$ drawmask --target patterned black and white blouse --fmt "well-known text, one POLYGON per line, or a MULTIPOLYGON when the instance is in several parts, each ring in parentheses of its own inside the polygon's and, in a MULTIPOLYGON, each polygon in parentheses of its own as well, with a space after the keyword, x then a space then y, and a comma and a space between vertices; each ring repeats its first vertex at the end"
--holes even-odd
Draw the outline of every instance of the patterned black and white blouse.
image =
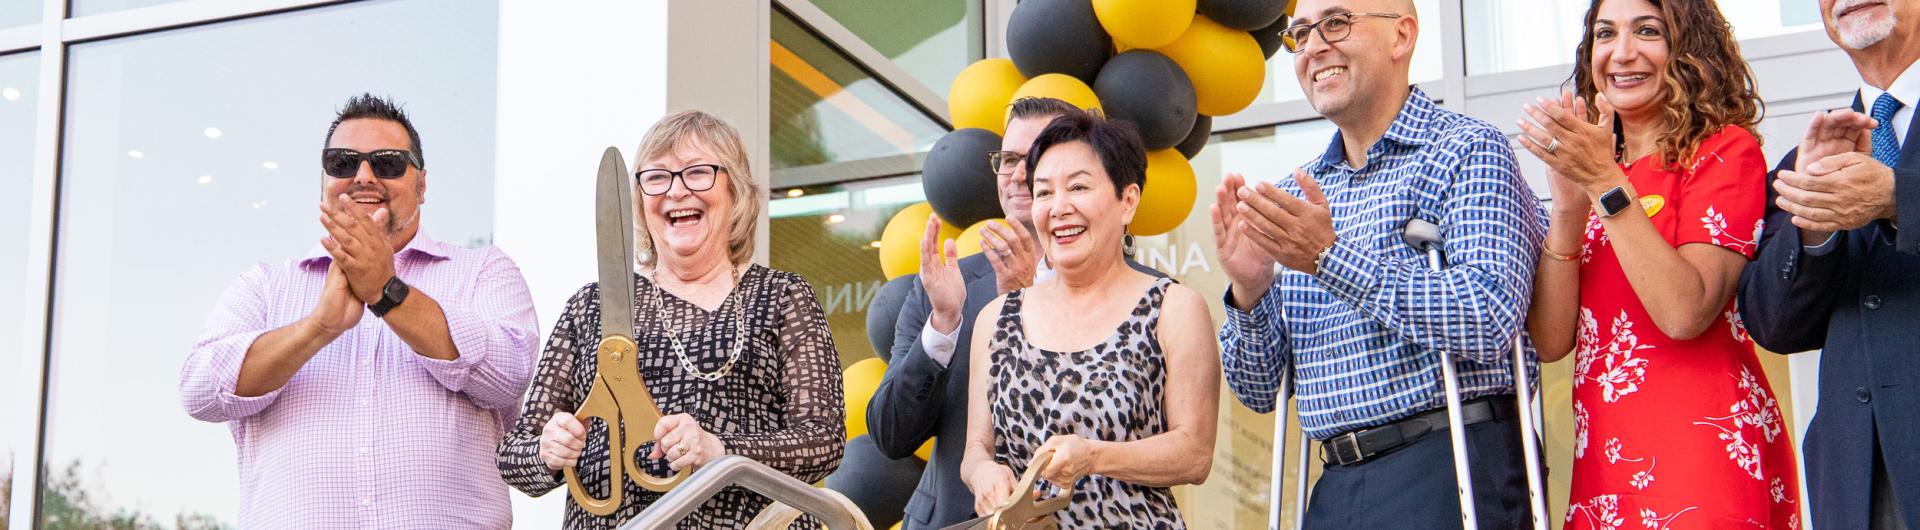
MULTIPOLYGON (((1035 347, 1026 340, 1022 310, 1024 289, 1007 294, 990 343, 989 392, 996 462, 1011 467, 1016 475, 1023 473, 1034 454, 1053 434, 1076 434, 1089 440, 1120 442, 1139 440, 1166 432, 1169 427, 1165 412, 1166 362, 1157 334, 1161 306, 1172 280, 1159 277, 1138 302, 1129 318, 1101 343, 1091 349, 1074 352, 1056 352, 1035 347)), ((1088 475, 1074 485, 1072 503, 1056 515, 1062 529, 1181 529, 1185 527, 1169 488, 1144 486, 1100 475, 1088 475)))
MULTIPOLYGON (((845 440, 842 380, 838 357, 825 316, 809 284, 795 274, 753 265, 743 272, 739 284, 719 308, 710 312, 667 292, 660 306, 679 333, 688 357, 700 372, 720 371, 736 338, 737 304, 746 303, 749 341, 729 374, 712 382, 688 375, 673 352, 660 316, 653 313, 657 291, 648 278, 638 276, 634 298, 640 374, 664 416, 686 412, 723 443, 727 454, 746 456, 812 484, 839 467, 845 440)), ((548 342, 518 421, 498 446, 497 463, 506 483, 536 497, 567 484, 562 473, 550 470, 538 456, 541 429, 556 411, 577 411, 595 379, 600 314, 597 283, 584 286, 569 301, 548 342)), ((763 496, 732 487, 701 506, 678 526, 685 529, 742 528, 770 502, 763 496)), ((636 486, 630 479, 624 484, 623 505, 610 517, 597 516, 584 511, 569 495, 563 527, 569 530, 613 529, 641 512, 661 495, 636 486)), ((579 475, 587 492, 601 499, 608 495, 606 426, 590 419, 579 475)), ((665 461, 647 461, 652 442, 639 449, 636 464, 659 477, 669 474, 665 461)))

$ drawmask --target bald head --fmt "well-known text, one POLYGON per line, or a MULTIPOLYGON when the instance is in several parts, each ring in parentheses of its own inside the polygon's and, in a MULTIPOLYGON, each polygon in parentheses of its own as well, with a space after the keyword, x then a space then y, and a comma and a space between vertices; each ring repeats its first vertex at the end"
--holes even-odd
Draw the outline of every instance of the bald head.
POLYGON ((1293 0, 1287 12, 1291 18, 1317 20, 1327 14, 1341 11, 1364 12, 1379 12, 1399 14, 1418 20, 1418 15, 1414 0, 1337 0, 1329 2, 1312 2, 1304 0, 1293 0))
POLYGON ((1371 124, 1383 116, 1389 121, 1405 100, 1413 53, 1419 30, 1413 0, 1297 0, 1293 26, 1318 25, 1319 29, 1306 37, 1293 57, 1296 78, 1315 109, 1335 123, 1371 124), (1328 26, 1320 25, 1331 17, 1346 18, 1329 40, 1328 26))

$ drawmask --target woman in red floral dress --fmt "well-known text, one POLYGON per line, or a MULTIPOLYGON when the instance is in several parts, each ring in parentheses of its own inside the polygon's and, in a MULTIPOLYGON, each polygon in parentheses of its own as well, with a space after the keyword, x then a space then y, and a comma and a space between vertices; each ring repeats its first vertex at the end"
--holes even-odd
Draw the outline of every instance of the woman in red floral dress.
POLYGON ((1764 210, 1767 165, 1751 128, 1759 116, 1759 99, 1729 27, 1712 0, 1598 0, 1589 9, 1573 82, 1576 92, 1527 106, 1519 143, 1547 163, 1553 203, 1550 230, 1538 270, 1528 329, 1543 362, 1573 354, 1574 465, 1566 528, 1798 528, 1799 494, 1794 455, 1777 403, 1734 307, 1733 294, 1742 266, 1753 256, 1764 210))

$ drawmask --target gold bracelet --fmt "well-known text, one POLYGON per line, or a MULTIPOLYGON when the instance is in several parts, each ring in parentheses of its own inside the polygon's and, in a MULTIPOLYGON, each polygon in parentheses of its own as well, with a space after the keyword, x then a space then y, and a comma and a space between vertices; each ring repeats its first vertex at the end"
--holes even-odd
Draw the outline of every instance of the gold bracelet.
POLYGON ((1544 256, 1554 260, 1564 262, 1573 260, 1578 256, 1578 252, 1571 254, 1561 254, 1553 251, 1543 242, 1541 249, 1544 256))

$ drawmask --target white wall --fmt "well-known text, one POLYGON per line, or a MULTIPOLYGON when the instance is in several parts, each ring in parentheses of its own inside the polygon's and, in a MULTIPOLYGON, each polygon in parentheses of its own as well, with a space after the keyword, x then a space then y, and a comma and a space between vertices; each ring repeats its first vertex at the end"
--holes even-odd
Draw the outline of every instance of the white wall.
MULTIPOLYGON (((593 186, 603 148, 617 145, 632 164, 633 152, 647 128, 666 112, 668 5, 663 1, 594 0, 557 4, 511 0, 500 4, 495 217, 495 244, 517 261, 535 299, 543 340, 569 297, 582 286, 596 280, 593 208, 593 186)), ((536 499, 513 493, 515 528, 536 529, 560 528, 567 492, 563 487, 536 499)))

